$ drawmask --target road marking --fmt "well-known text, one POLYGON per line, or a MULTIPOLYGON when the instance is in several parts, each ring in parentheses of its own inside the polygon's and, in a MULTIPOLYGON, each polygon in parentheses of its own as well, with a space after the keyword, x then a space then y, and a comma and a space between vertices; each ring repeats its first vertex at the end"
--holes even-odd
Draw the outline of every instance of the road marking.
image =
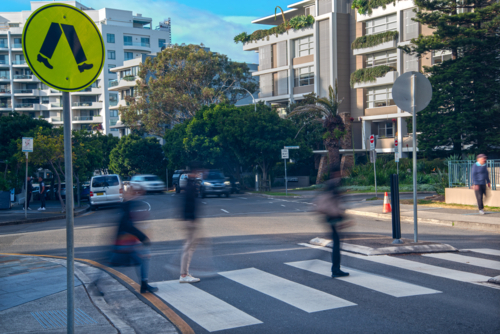
POLYGON ((281 205, 283 207, 287 207, 285 205, 281 205))
MULTIPOLYGON (((383 293, 395 297, 404 297, 428 294, 440 293, 442 292, 409 283, 377 275, 342 266, 342 269, 350 273, 348 277, 337 278, 335 279, 350 283, 383 293)), ((331 277, 331 263, 320 260, 309 260, 307 261, 302 261, 286 263, 285 264, 301 269, 329 277, 331 277)))
POLYGON ((206 292, 190 284, 180 284, 178 280, 168 281, 154 283, 150 284, 160 289, 155 294, 167 302, 181 312, 186 316, 210 332, 235 328, 252 325, 261 324, 261 321, 247 314, 222 300, 217 298, 206 292))
POLYGON ((208 204, 206 202, 202 202, 202 204, 208 204))
POLYGON ((350 306, 355 306, 356 304, 340 298, 312 288, 288 280, 265 272, 254 268, 249 268, 245 269, 218 273, 220 275, 286 303, 309 313, 350 306))
MULTIPOLYGON (((148 202, 142 201, 143 202, 147 204, 149 208, 147 211, 151 211, 151 206, 148 202)), ((137 210, 140 211, 146 211, 144 210, 137 210)))
POLYGON ((496 270, 500 270, 500 262, 491 260, 473 257, 463 255, 448 253, 443 253, 439 254, 422 254, 422 256, 430 257, 454 262, 459 263, 471 265, 496 270))
POLYGON ((223 209, 221 209, 221 211, 228 213, 230 212, 223 209))
POLYGON ((243 199, 249 199, 247 198, 241 197, 237 197, 243 199))
POLYGON ((460 251, 469 251, 484 254, 489 255, 500 256, 500 250, 492 249, 464 249, 460 251))
MULTIPOLYGON (((485 287, 481 282, 487 282, 490 277, 482 275, 466 272, 451 269, 435 266, 413 261, 385 255, 377 256, 367 256, 350 253, 342 251, 341 254, 347 256, 358 258, 364 260, 392 266, 399 268, 413 271, 438 277, 445 278, 467 283, 480 284, 485 287)), ((302 243, 298 244, 300 245, 332 252, 332 248, 318 246, 302 243)))

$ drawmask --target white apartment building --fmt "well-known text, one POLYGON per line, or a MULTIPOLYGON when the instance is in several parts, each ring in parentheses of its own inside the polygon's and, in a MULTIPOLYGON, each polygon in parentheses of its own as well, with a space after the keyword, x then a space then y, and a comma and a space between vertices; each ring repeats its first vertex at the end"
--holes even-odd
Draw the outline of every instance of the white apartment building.
MULTIPOLYGON (((71 93, 72 119, 72 129, 100 129, 106 134, 118 135, 118 130, 109 128, 118 121, 118 111, 110 108, 118 105, 118 94, 108 91, 109 82, 117 79, 116 73, 110 70, 116 67, 121 66, 125 61, 140 57, 144 54, 157 53, 163 48, 171 44, 171 29, 170 20, 161 23, 154 29, 152 19, 130 11, 106 8, 96 10, 85 6, 76 1, 56 1, 74 6, 82 10, 94 21, 101 32, 105 43, 106 55, 105 65, 101 74, 93 85, 81 91, 71 93)), ((56 125, 62 125, 62 93, 46 86, 32 74, 23 56, 21 41, 24 24, 33 11, 44 5, 54 3, 53 1, 32 1, 30 10, 18 12, 0 12, 0 114, 4 116, 13 111, 26 114, 36 118, 41 117, 56 125)))

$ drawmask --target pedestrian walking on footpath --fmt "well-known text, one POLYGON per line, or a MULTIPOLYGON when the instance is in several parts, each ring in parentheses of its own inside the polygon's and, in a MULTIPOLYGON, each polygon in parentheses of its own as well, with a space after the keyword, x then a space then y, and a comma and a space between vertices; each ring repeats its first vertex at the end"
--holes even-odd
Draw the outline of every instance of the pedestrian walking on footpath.
POLYGON ((141 284, 140 292, 142 293, 158 291, 158 288, 148 285, 148 278, 150 255, 150 239, 140 230, 135 226, 135 222, 145 218, 146 212, 137 210, 141 205, 137 198, 145 192, 139 189, 135 195, 130 192, 126 193, 125 200, 122 205, 122 214, 119 223, 113 251, 110 262, 111 266, 137 266, 140 268, 139 273, 141 284))
POLYGON ((45 202, 46 190, 45 184, 41 176, 38 178, 39 184, 40 193, 41 207, 37 210, 41 211, 45 211, 46 210, 45 206, 45 202))
POLYGON ((479 214, 484 214, 484 206, 483 197, 486 197, 486 188, 487 186, 491 188, 491 183, 486 163, 488 157, 484 154, 479 154, 477 157, 477 161, 472 167, 471 176, 473 188, 475 192, 476 199, 478 204, 479 214))
POLYGON ((186 239, 183 248, 183 252, 181 258, 181 266, 179 282, 182 283, 195 283, 201 280, 192 276, 189 272, 190 263, 198 242, 197 237, 199 227, 197 219, 198 199, 198 189, 197 178, 199 170, 196 163, 192 163, 191 169, 192 169, 188 177, 183 200, 183 210, 182 214, 185 226, 186 234, 186 239))
POLYGON ((26 197, 27 205, 27 210, 31 210, 30 206, 30 202, 32 195, 33 189, 32 180, 31 176, 28 176, 26 184, 27 194, 27 199, 26 197))
POLYGON ((331 174, 332 178, 326 183, 325 192, 319 196, 318 195, 316 210, 325 215, 326 222, 330 225, 332 233, 332 269, 331 267, 332 274, 332 278, 348 276, 350 274, 340 269, 340 263, 341 259, 340 254, 340 240, 339 231, 345 215, 344 210, 341 205, 341 194, 340 190, 341 174, 339 167, 332 167, 331 174))

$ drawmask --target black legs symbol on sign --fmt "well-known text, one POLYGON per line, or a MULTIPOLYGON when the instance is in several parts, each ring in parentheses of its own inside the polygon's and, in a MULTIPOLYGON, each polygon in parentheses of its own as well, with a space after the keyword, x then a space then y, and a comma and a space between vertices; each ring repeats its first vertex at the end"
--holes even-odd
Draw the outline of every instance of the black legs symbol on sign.
POLYGON ((49 63, 48 59, 51 59, 63 32, 71 49, 79 70, 81 72, 92 68, 94 64, 86 64, 87 59, 75 29, 72 25, 68 25, 55 23, 51 23, 51 25, 40 50, 40 52, 37 57, 37 60, 45 65, 48 69, 53 69, 53 66, 49 63))

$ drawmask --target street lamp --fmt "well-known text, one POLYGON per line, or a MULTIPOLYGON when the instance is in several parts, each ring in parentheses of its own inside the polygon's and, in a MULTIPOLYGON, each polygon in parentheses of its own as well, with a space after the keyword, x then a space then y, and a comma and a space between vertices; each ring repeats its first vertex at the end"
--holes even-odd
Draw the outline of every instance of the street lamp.
MULTIPOLYGON (((252 98, 254 106, 254 110, 256 113, 256 105, 255 98, 254 98, 252 93, 251 93, 246 89, 242 87, 236 87, 224 86, 221 88, 228 87, 226 88, 238 89, 242 89, 246 91, 252 98)), ((259 89, 256 91, 257 92, 259 89)))

